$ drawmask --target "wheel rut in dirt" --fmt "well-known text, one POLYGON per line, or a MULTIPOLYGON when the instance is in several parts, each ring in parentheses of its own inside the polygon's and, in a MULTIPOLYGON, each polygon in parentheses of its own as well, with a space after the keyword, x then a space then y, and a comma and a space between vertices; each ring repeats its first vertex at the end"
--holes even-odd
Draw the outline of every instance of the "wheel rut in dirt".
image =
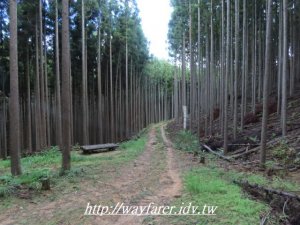
MULTIPOLYGON (((161 125, 160 130, 163 143, 159 143, 157 138, 155 129, 152 129, 149 134, 149 137, 144 154, 137 159, 133 167, 137 169, 132 171, 132 168, 128 168, 128 173, 126 170, 121 174, 125 174, 115 186, 117 190, 124 190, 120 195, 123 200, 124 204, 128 204, 130 206, 147 206, 152 203, 160 206, 168 204, 175 198, 180 197, 182 188, 182 183, 180 178, 173 147, 171 143, 166 136, 164 128, 161 125), (165 169, 159 173, 152 173, 155 167, 154 160, 165 160, 160 163, 165 164, 165 169), (156 150, 158 144, 164 144, 163 151, 166 151, 164 159, 157 159, 154 155, 159 153, 156 150), (147 194, 143 195, 146 187, 152 191, 147 194), (146 186, 143 185, 147 184, 147 180, 153 181, 146 186)), ((129 224, 134 225, 143 224, 146 216, 125 216, 110 217, 105 217, 105 223, 104 222, 103 218, 96 218, 101 224, 116 224, 125 225, 129 224)), ((156 220, 157 216, 152 219, 156 220)))

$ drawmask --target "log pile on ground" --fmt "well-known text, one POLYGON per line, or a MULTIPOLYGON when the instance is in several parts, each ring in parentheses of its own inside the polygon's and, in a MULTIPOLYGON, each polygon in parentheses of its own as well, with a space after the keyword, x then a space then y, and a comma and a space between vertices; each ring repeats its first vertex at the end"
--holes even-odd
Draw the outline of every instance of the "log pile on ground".
POLYGON ((276 190, 258 185, 256 184, 251 184, 246 181, 239 181, 235 180, 234 183, 242 187, 244 191, 245 191, 255 198, 266 202, 275 210, 283 214, 288 217, 288 220, 290 224, 295 225, 299 225, 300 223, 300 196, 297 195, 292 193, 276 190))

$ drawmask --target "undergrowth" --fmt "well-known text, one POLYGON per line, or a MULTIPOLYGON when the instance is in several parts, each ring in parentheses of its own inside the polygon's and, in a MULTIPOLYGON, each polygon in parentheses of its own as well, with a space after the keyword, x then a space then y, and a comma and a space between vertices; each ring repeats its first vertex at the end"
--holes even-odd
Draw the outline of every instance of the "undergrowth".
POLYGON ((13 177, 10 173, 10 160, 0 160, 0 197, 7 197, 13 194, 17 193, 18 189, 22 188, 26 188, 29 190, 40 191, 41 187, 41 180, 47 178, 51 179, 51 185, 58 186, 62 188, 70 183, 76 183, 82 176, 92 177, 94 172, 98 170, 102 166, 106 165, 113 166, 120 166, 127 162, 128 162, 137 157, 144 149, 146 141, 146 131, 143 132, 138 139, 128 141, 120 144, 118 150, 112 153, 108 153, 93 155, 83 155, 77 151, 71 151, 71 161, 72 169, 69 171, 62 177, 60 172, 61 164, 61 153, 57 147, 52 147, 42 152, 21 159, 23 175, 13 177))
POLYGON ((199 150, 199 142, 197 138, 189 131, 181 130, 177 135, 175 139, 175 143, 174 144, 176 149, 177 149, 189 152, 198 152, 199 150))

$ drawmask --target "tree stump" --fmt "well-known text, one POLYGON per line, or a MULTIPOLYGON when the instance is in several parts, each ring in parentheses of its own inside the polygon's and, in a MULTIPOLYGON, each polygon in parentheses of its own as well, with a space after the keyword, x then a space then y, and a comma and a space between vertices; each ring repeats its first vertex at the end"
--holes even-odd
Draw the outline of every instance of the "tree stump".
POLYGON ((203 156, 200 157, 200 162, 201 164, 205 164, 205 157, 203 156))
POLYGON ((41 189, 44 190, 50 190, 51 189, 50 186, 50 179, 48 178, 43 178, 42 180, 41 178, 41 182, 42 186, 41 189))

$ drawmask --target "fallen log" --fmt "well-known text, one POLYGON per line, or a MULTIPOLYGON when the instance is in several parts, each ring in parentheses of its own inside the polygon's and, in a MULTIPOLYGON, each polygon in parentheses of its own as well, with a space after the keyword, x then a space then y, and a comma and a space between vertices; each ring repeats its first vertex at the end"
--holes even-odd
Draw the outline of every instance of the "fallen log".
POLYGON ((300 166, 297 166, 295 167, 287 169, 290 171, 288 172, 294 172, 298 170, 299 168, 300 170, 300 166))
POLYGON ((240 186, 247 192, 253 196, 257 199, 267 202, 271 207, 273 209, 280 213, 283 213, 287 218, 289 223, 287 224, 295 225, 299 225, 300 217, 300 196, 299 196, 295 194, 264 187, 256 184, 250 184, 246 181, 240 181, 234 180, 233 182, 236 184, 240 186))
POLYGON ((239 181, 235 180, 232 182, 242 187, 246 188, 250 188, 260 190, 270 194, 274 194, 285 197, 286 198, 292 198, 297 200, 300 201, 300 196, 297 195, 292 193, 281 191, 265 187, 255 184, 251 184, 247 181, 239 181))
POLYGON ((229 156, 234 155, 245 152, 247 148, 242 148, 244 149, 240 149, 236 151, 232 152, 231 151, 229 156))
POLYGON ((233 155, 230 156, 231 159, 234 159, 244 156, 254 153, 260 150, 260 146, 255 148, 241 153, 233 155))
MULTIPOLYGON (((254 153, 260 150, 260 145, 257 146, 259 147, 256 147, 250 150, 246 150, 245 152, 239 154, 235 154, 230 156, 230 159, 234 159, 254 153)), ((281 141, 282 139, 282 137, 280 137, 269 141, 268 143, 267 141, 267 147, 270 147, 275 145, 281 141)))
POLYGON ((253 144, 247 143, 249 144, 228 144, 228 146, 259 146, 259 144, 253 144))
MULTIPOLYGON (((255 161, 249 161, 241 163, 244 165, 252 164, 256 164, 260 163, 259 160, 253 160, 255 161)), ((239 163, 240 165, 240 162, 239 163)))
POLYGON ((231 159, 223 155, 222 154, 212 150, 210 147, 204 144, 201 144, 203 148, 204 148, 213 154, 223 159, 223 160, 230 161, 231 161, 231 159))

